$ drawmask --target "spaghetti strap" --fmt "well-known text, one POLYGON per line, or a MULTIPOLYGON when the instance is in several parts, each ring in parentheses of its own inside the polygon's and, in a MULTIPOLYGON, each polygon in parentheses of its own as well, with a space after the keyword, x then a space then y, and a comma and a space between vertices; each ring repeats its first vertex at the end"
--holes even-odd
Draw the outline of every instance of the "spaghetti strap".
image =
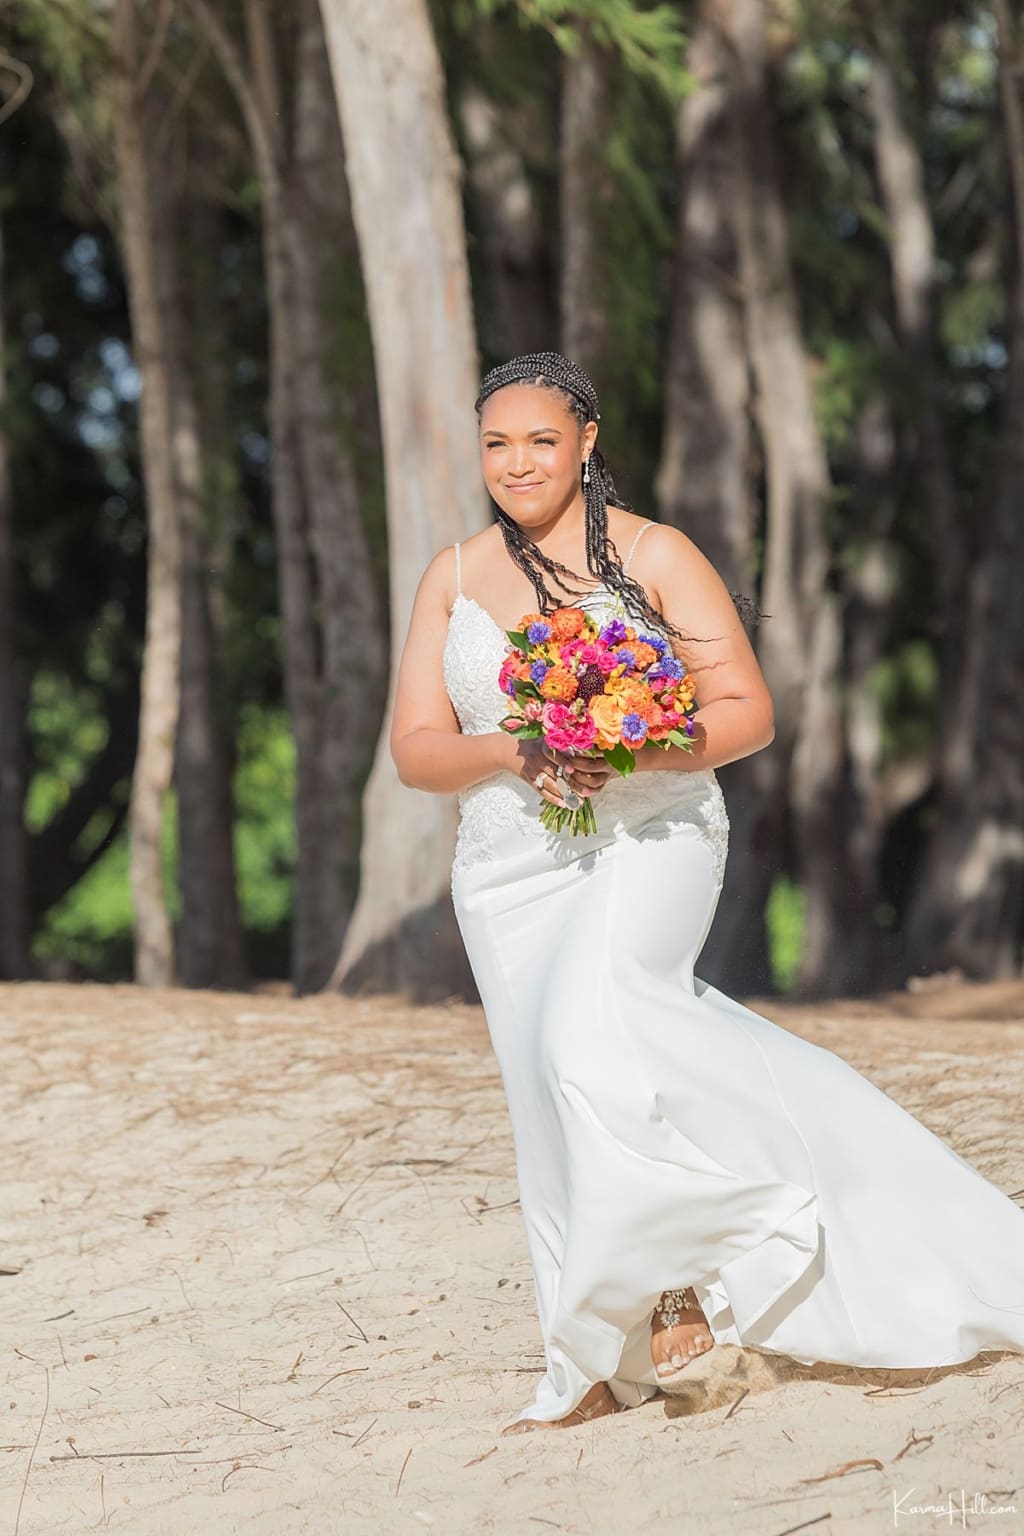
POLYGON ((459 542, 455 542, 454 547, 456 564, 457 594, 461 596, 461 565, 460 546, 459 542))
POLYGON ((623 569, 625 573, 628 573, 633 554, 637 544, 642 535, 654 524, 651 520, 642 525, 636 534, 629 549, 623 569))

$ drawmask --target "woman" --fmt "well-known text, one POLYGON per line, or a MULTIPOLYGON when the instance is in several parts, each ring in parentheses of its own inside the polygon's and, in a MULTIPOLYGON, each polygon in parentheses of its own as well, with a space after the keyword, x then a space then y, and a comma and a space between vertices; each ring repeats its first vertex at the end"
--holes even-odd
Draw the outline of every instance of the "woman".
POLYGON ((1024 1214, 974 1168, 841 1059, 740 1006, 693 976, 721 888, 729 826, 713 769, 767 747, 773 739, 772 701, 733 602, 716 572, 681 531, 637 518, 618 496, 597 444, 599 404, 588 374, 556 353, 517 357, 485 376, 477 403, 483 476, 497 511, 497 524, 434 557, 421 577, 401 658, 390 747, 402 783, 433 793, 458 793, 461 815, 452 875, 452 897, 506 1089, 547 1369, 534 1398, 502 1432, 567 1426, 641 1402, 674 1382, 701 1351, 723 1341, 799 1359, 885 1367, 926 1367, 971 1359, 983 1349, 1024 1349, 1024 1214), (527 611, 546 612, 571 605, 663 638, 698 678, 695 751, 644 749, 625 780, 599 760, 562 754, 500 730, 509 702, 497 685, 507 636, 527 611), (569 807, 591 796, 598 830, 588 836, 546 830, 537 817, 542 802, 569 807))

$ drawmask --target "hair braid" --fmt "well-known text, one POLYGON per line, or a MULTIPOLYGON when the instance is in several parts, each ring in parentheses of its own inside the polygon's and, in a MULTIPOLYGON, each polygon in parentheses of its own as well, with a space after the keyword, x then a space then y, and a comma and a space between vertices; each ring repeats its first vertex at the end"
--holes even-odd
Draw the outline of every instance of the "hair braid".
MULTIPOLYGON (((612 474, 602 453, 596 446, 589 455, 589 478, 580 478, 584 498, 587 569, 609 588, 617 592, 649 622, 658 625, 681 642, 694 640, 671 623, 651 602, 643 586, 626 573, 613 540, 609 537, 607 507, 611 505, 631 512, 634 508, 617 493, 612 474)), ((584 368, 558 353, 547 351, 523 354, 493 368, 484 377, 474 406, 479 417, 486 398, 507 385, 527 385, 552 390, 574 414, 581 429, 590 421, 600 421, 599 400, 593 383, 584 368)), ((544 614, 565 604, 550 593, 544 581, 544 574, 575 578, 578 574, 543 553, 526 532, 491 498, 509 556, 529 578, 537 596, 538 610, 544 614)), ((732 595, 745 621, 758 614, 755 606, 747 599, 732 595)), ((573 597, 587 594, 563 583, 573 597)))

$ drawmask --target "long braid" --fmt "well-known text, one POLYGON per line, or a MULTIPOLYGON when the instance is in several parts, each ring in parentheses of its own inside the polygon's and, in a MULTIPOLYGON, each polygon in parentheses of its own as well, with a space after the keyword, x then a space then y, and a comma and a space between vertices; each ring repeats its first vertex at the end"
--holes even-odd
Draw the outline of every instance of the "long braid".
MULTIPOLYGON (((608 533, 608 504, 632 512, 632 506, 619 496, 603 453, 595 446, 589 457, 589 478, 580 467, 584 499, 587 570, 633 605, 648 623, 658 625, 681 642, 694 640, 669 621, 651 602, 643 586, 625 572, 617 548, 608 533)), ((573 411, 581 428, 589 421, 600 421, 598 398, 592 380, 581 366, 554 352, 526 353, 498 366, 485 375, 475 404, 478 418, 487 397, 511 383, 551 389, 573 411)), ((491 498, 509 556, 528 577, 536 592, 538 611, 545 614, 564 604, 564 599, 554 598, 544 583, 544 574, 575 578, 576 573, 543 553, 522 528, 491 498)), ((732 594, 744 620, 756 614, 756 609, 749 601, 732 594)), ((564 582, 565 589, 574 597, 588 594, 564 582)))

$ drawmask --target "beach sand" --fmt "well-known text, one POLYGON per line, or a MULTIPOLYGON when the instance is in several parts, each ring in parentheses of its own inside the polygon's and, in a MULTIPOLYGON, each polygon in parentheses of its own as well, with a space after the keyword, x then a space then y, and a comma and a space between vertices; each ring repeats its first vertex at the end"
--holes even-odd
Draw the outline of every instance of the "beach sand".
MULTIPOLYGON (((752 1351, 719 1348, 694 1364, 691 1391, 576 1428, 501 1438, 497 1431, 531 1398, 543 1361, 502 1087, 479 1007, 411 1007, 401 998, 292 998, 283 991, 244 995, 29 983, 0 987, 0 1314, 4 1379, 0 1395, 0 1528, 5 1536, 118 1530, 133 1536, 385 1532, 538 1533, 837 1533, 969 1529, 1004 1536, 1024 1534, 1024 1356, 1008 1353, 920 1373, 799 1366, 752 1351)), ((841 1054, 1011 1195, 1024 1201, 1024 986, 996 984, 901 993, 871 1003, 757 1007, 796 1032, 841 1054)))

